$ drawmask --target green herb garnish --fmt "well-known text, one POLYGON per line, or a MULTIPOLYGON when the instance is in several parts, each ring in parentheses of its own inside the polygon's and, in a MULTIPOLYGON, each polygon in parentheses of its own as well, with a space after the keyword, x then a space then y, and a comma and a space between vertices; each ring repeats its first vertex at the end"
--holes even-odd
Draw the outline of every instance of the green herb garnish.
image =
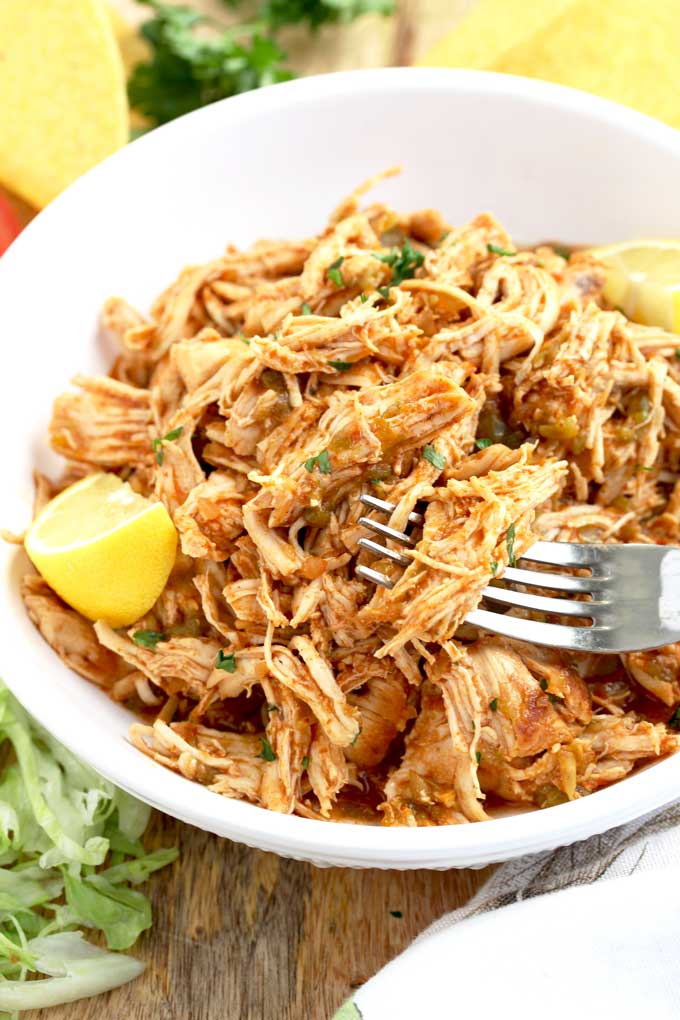
POLYGON ((340 268, 344 261, 344 256, 340 256, 329 266, 326 272, 326 275, 329 280, 334 283, 336 287, 340 288, 344 286, 344 280, 340 268))
POLYGON ((134 632, 131 639, 138 645, 148 649, 155 650, 157 644, 162 641, 166 640, 166 636, 164 633, 151 630, 146 630, 142 629, 134 632))
POLYGON ((399 919, 403 918, 403 912, 400 910, 390 910, 390 915, 395 918, 399 919))
POLYGON ((673 730, 680 731, 680 704, 671 716, 666 725, 673 730))
POLYGON ((278 712, 280 711, 279 707, 275 704, 269 703, 266 706, 267 712, 271 714, 271 713, 278 712))
POLYGON ((506 543, 508 558, 508 565, 511 567, 516 567, 516 559, 514 554, 515 532, 515 527, 513 523, 508 529, 506 535, 506 543))
POLYGON ((331 474, 331 464, 328 450, 323 450, 318 454, 307 459, 304 463, 305 469, 311 474, 317 466, 321 474, 331 474))
POLYGON ((226 654, 223 650, 219 649, 215 663, 215 668, 233 674, 237 668, 237 664, 234 652, 226 654))
POLYGON ((367 295, 363 292, 359 295, 361 303, 366 303, 368 299, 367 295))
POLYGON ((539 685, 540 687, 543 691, 547 691, 548 687, 548 683, 547 679, 543 678, 542 677, 539 681, 539 685))
POLYGON ((354 367, 352 363, 341 361, 329 361, 328 364, 334 368, 339 371, 346 371, 354 367))
POLYGON ((491 561, 490 562, 490 566, 491 572, 493 577, 495 577, 497 573, 499 565, 498 561, 493 560, 491 561))
POLYGON ((262 746, 262 750, 258 756, 268 762, 272 762, 278 758, 272 747, 267 737, 261 736, 260 739, 262 746))
POLYGON ((163 443, 174 441, 180 437, 184 428, 180 426, 172 430, 162 437, 154 438, 152 442, 152 449, 155 455, 156 462, 159 466, 163 466, 164 456, 163 443))
POLYGON ((476 754, 476 761, 478 765, 481 762, 482 754, 480 751, 477 751, 476 754))
POLYGON ((301 315, 307 316, 312 314, 310 306, 307 302, 303 302, 301 309, 301 315))
POLYGON ((475 439, 475 446, 480 450, 487 448, 491 446, 493 442, 491 439, 485 438, 475 439))
POLYGON ((309 756, 305 755, 302 759, 301 763, 302 767, 302 768, 306 769, 309 767, 310 759, 309 761, 309 756))
POLYGON ((424 264, 424 255, 413 247, 408 237, 400 248, 394 248, 390 254, 384 255, 373 253, 375 258, 389 266, 392 270, 392 279, 386 287, 378 288, 379 292, 384 298, 388 297, 390 287, 397 286, 407 279, 413 278, 415 271, 424 264))
POLYGON ((446 466, 446 456, 438 452, 431 444, 427 444, 424 448, 422 454, 423 458, 433 465, 436 469, 441 470, 446 466))
POLYGON ((354 747, 358 739, 362 732, 363 727, 360 725, 356 734, 351 742, 350 747, 354 747))
POLYGON ((489 702, 489 707, 492 712, 496 712, 498 707, 498 700, 499 699, 495 698, 489 702))
POLYGON ((677 360, 680 360, 680 348, 676 348, 674 353, 677 360))
POLYGON ((488 252, 501 256, 505 256, 509 257, 516 256, 518 252, 502 248, 502 247, 494 244, 488 243, 487 248, 488 252))

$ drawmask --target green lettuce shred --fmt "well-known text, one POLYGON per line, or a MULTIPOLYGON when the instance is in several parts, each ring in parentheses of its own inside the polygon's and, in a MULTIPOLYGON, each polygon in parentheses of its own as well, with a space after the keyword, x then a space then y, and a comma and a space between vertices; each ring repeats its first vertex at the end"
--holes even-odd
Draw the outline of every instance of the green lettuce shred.
POLYGON ((84 764, 33 721, 0 680, 0 928, 0 1020, 15 1019, 20 1011, 61 1004, 102 992, 137 977, 145 965, 117 951, 129 948, 152 922, 150 901, 136 886, 177 858, 178 850, 171 848, 146 852, 141 841, 149 819, 150 809, 119 789, 84 764), (80 927, 104 934, 107 950, 86 942, 80 927), (27 980, 29 975, 49 975, 37 980, 27 980))

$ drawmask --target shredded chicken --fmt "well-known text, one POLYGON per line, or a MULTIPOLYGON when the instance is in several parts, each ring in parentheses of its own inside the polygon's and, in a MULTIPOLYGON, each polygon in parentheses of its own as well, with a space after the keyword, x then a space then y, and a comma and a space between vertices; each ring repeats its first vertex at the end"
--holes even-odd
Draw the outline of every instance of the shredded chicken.
POLYGON ((631 323, 603 300, 604 268, 585 251, 565 258, 549 245, 520 251, 489 213, 453 228, 433 209, 402 215, 379 203, 360 208, 367 183, 339 205, 321 235, 297 241, 267 240, 184 270, 143 316, 117 297, 106 303, 102 321, 120 347, 109 377, 74 379, 76 390, 56 398, 50 430, 51 446, 68 461, 59 482, 36 475, 36 509, 85 472, 115 470, 141 494, 164 502, 179 532, 180 550, 167 586, 153 609, 125 632, 83 619, 33 574, 22 581, 28 615, 64 663, 143 715, 130 732, 139 751, 220 795, 307 817, 417 826, 484 821, 504 802, 542 808, 586 795, 679 748, 680 646, 619 656, 570 655, 492 636, 464 623, 487 587, 536 540, 680 543, 680 379, 673 336, 631 323), (394 503, 390 526, 404 531, 414 508, 425 516, 405 567, 373 556, 358 545, 364 491, 394 503), (391 576, 392 590, 375 588, 357 575, 356 564, 374 565, 391 576))

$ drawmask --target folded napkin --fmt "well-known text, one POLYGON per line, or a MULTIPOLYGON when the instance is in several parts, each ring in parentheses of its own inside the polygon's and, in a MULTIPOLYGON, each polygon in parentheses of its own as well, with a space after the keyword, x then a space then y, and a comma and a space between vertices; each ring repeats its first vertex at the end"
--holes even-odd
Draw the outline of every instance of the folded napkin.
POLYGON ((572 846, 502 864, 466 905, 436 921, 405 951, 368 982, 336 1014, 333 1020, 397 1020, 452 1019, 467 1015, 482 1018, 498 1016, 528 1020, 567 1020, 612 1017, 623 1020, 648 1016, 658 1020, 679 1020, 680 1008, 680 804, 572 846))
POLYGON ((421 63, 426 65, 486 69, 548 80, 595 93, 633 107, 680 128, 680 62, 677 51, 680 34, 680 2, 676 0, 656 0, 653 4, 637 0, 480 0, 455 30, 434 46, 421 63))

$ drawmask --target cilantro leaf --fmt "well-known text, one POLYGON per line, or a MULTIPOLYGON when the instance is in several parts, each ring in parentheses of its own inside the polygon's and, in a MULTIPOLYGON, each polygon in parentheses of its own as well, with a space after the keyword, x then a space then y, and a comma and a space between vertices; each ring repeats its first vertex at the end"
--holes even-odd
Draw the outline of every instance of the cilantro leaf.
POLYGON ((344 256, 340 256, 329 266, 326 272, 326 275, 329 280, 334 283, 336 287, 341 288, 344 286, 344 281, 340 267, 344 261, 344 256))
POLYGON ((233 652, 227 654, 221 649, 220 649, 214 664, 215 668, 233 674, 237 668, 237 661, 233 652))
POLYGON ((138 630, 133 633, 132 640, 138 645, 155 651, 156 646, 160 641, 164 641, 166 637, 164 633, 151 630, 138 630))
POLYGON ((128 83, 129 103, 155 126, 220 99, 266 85, 290 79, 293 75, 281 65, 286 57, 273 39, 257 33, 270 27, 264 23, 237 26, 231 29, 224 29, 189 6, 176 6, 155 0, 137 0, 152 9, 152 15, 139 29, 151 50, 150 59, 135 66, 128 83))
POLYGON ((422 457, 439 470, 442 470, 446 464, 446 457, 435 449, 431 444, 427 444, 423 450, 422 457))
POLYGON ((179 426, 166 434, 166 436, 154 438, 152 442, 152 449, 155 455, 156 462, 159 466, 163 466, 164 457, 163 443, 174 441, 182 435, 183 430, 183 426, 179 426))
POLYGON ((305 469, 311 474, 317 466, 320 474, 330 474, 332 469, 331 468, 330 457, 327 450, 323 450, 318 454, 307 459, 304 463, 305 469))
POLYGON ((515 527, 513 523, 507 530, 506 537, 506 544, 508 556, 508 566, 515 568, 517 562, 514 553, 515 531, 515 527))
POLYGON ((383 297, 388 298, 390 287, 397 286, 405 280, 413 278, 415 271, 423 265, 424 255, 413 247, 408 237, 400 248, 395 248, 388 254, 373 253, 376 259, 388 265, 392 270, 392 278, 388 286, 377 289, 383 297))
POLYGON ((510 257, 515 256, 519 253, 518 252, 502 248, 502 247, 494 244, 488 243, 487 248, 488 252, 501 256, 506 256, 510 257))
POLYGON ((367 13, 390 14, 394 11, 394 0, 266 0, 259 15, 268 22, 274 31, 284 26, 306 23, 313 31, 323 24, 347 23, 367 13))
POLYGON ((276 761, 277 757, 267 737, 261 736, 260 739, 262 746, 262 750, 258 756, 268 762, 276 761))

